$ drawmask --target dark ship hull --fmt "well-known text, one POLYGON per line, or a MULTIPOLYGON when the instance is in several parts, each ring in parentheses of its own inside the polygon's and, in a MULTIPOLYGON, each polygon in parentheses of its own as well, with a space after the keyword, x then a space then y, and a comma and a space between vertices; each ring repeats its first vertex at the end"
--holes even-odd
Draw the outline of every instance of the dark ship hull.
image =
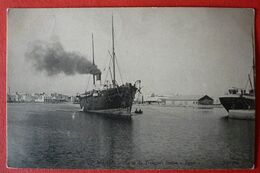
POLYGON ((255 119, 255 98, 254 96, 240 95, 228 95, 226 96, 220 97, 219 99, 224 108, 227 110, 229 119, 230 118, 239 119, 255 119))
POLYGON ((103 90, 93 90, 89 92, 87 92, 79 97, 80 101, 80 105, 84 112, 89 112, 121 116, 131 116, 131 113, 132 105, 135 95, 137 88, 130 84, 126 84, 128 85, 124 85, 112 88, 108 88, 103 90))
POLYGON ((241 96, 237 95, 233 96, 228 96, 228 95, 219 98, 221 103, 225 109, 229 112, 231 110, 254 110, 255 108, 255 97, 251 96, 241 96))

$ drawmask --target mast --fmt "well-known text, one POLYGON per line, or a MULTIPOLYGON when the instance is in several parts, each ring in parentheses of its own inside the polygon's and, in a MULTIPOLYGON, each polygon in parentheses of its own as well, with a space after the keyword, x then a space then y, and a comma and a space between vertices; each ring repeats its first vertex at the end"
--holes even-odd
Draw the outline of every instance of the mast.
MULTIPOLYGON (((92 34, 92 55, 93 61, 93 65, 95 65, 94 54, 94 45, 93 32, 92 34)), ((93 84, 95 87, 95 76, 93 73, 93 84)))
MULTIPOLYGON (((256 71, 255 64, 256 66, 255 58, 256 54, 255 49, 255 18, 254 16, 253 18, 252 33, 252 41, 253 55, 253 64, 252 69, 253 67, 253 74, 254 86, 254 90, 256 90, 256 71)), ((255 12, 254 11, 254 15, 255 17, 255 12)))
POLYGON ((113 86, 114 88, 116 84, 115 71, 115 57, 114 42, 114 33, 113 18, 113 14, 112 16, 112 54, 113 68, 113 79, 112 80, 113 86))

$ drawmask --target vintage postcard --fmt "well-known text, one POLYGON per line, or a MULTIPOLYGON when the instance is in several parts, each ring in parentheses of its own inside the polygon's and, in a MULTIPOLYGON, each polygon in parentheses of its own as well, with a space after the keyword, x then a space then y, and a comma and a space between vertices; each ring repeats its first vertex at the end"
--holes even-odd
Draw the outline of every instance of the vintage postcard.
POLYGON ((254 10, 247 8, 99 8, 57 8, 47 9, 12 8, 8 10, 7 77, 7 167, 18 168, 101 169, 246 169, 254 168, 255 132, 255 91, 254 10))

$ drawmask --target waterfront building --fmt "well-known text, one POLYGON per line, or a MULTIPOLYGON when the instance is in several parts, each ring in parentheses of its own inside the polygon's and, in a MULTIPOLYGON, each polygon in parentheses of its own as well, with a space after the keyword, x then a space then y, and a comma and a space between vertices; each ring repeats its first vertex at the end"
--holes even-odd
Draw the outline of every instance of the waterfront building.
POLYGON ((174 96, 170 96, 162 98, 161 99, 163 104, 165 105, 178 106, 189 107, 193 107, 199 105, 213 105, 214 100, 210 97, 207 95, 176 95, 174 96))
POLYGON ((149 96, 145 98, 144 101, 145 103, 152 104, 158 104, 162 103, 162 101, 161 97, 155 96, 149 96))
POLYGON ((16 94, 7 94, 7 102, 16 102, 16 94))
POLYGON ((39 94, 35 94, 36 97, 35 102, 38 103, 44 103, 45 95, 45 93, 41 93, 39 94))

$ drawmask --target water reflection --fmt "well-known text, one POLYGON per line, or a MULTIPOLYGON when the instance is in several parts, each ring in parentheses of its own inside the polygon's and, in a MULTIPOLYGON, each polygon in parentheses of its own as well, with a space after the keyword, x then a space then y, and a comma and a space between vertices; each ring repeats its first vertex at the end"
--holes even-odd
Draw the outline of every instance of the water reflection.
POLYGON ((88 166, 93 168, 98 167, 116 168, 125 167, 126 160, 132 159, 132 154, 131 149, 133 144, 132 135, 133 123, 132 119, 118 118, 113 118, 98 114, 79 112, 77 112, 74 116, 73 124, 78 125, 74 128, 80 128, 78 127, 79 122, 84 124, 84 126, 77 130, 82 130, 84 135, 84 144, 87 149, 92 152, 86 152, 86 156, 83 157, 89 160, 88 166))

